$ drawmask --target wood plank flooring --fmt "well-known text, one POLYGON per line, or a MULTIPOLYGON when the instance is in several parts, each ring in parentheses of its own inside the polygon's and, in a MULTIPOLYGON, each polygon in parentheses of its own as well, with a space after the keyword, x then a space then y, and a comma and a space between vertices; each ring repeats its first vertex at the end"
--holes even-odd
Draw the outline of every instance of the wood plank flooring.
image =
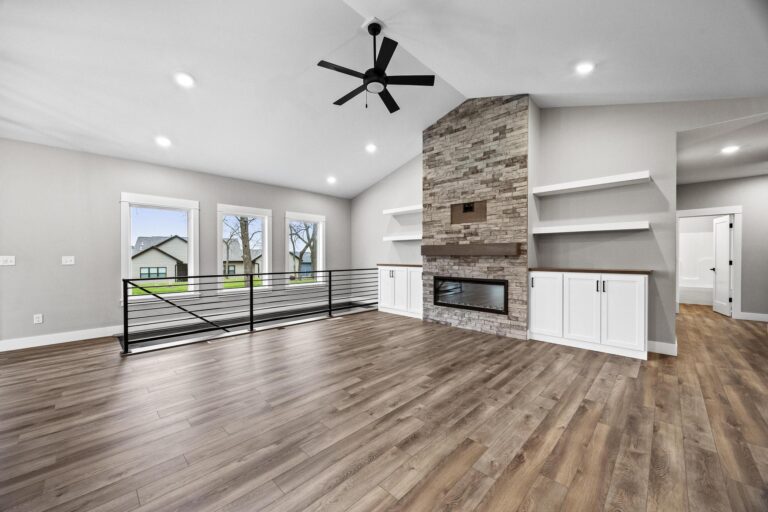
POLYGON ((768 511, 768 332, 764 323, 729 320, 703 307, 684 307, 678 318, 679 358, 655 356, 645 362, 532 341, 516 341, 374 312, 289 327, 218 342, 122 358, 115 343, 98 340, 0 354, 0 511, 169 511, 176 510, 279 511, 557 511, 768 511))

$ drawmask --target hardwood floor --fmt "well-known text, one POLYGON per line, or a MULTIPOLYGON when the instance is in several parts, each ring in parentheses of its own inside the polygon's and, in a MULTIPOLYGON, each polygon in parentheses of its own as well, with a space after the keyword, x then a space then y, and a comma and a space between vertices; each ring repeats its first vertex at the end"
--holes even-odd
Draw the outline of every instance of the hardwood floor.
POLYGON ((656 356, 645 362, 532 341, 516 341, 374 312, 268 331, 240 338, 121 358, 116 343, 92 341, 0 354, 0 510, 125 511, 215 510, 274 511, 493 510, 768 511, 768 332, 764 323, 729 320, 701 307, 685 307, 678 319, 679 358, 656 356))

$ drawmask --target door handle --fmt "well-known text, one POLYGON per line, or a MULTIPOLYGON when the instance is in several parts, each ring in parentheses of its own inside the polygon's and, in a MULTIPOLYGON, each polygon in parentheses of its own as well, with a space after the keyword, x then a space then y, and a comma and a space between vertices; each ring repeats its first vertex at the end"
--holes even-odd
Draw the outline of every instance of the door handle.
POLYGON ((534 286, 534 277, 531 277, 531 288, 535 287, 534 286))
POLYGON ((598 280, 596 280, 596 292, 600 293, 600 286, 599 288, 600 281, 598 280))
POLYGON ((714 267, 709 269, 712 271, 715 271, 716 273, 716 268, 714 267))
POLYGON ((603 289, 602 290, 605 294, 606 288, 605 280, 603 280, 602 285, 603 289))

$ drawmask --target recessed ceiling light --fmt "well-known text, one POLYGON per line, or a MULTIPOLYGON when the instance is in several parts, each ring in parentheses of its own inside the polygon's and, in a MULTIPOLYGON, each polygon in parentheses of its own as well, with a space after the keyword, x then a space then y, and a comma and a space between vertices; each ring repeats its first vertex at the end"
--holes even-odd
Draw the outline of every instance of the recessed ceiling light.
POLYGON ((155 142, 159 147, 163 148, 167 148, 171 147, 172 143, 170 139, 168 137, 161 135, 159 135, 154 138, 155 142))
POLYGON ((721 149, 721 153, 724 154, 728 155, 733 154, 739 151, 740 150, 740 146, 734 145, 728 145, 730 146, 726 146, 721 149))
POLYGON ((175 83, 180 87, 186 89, 192 89, 195 85, 195 79, 190 75, 186 73, 182 72, 176 72, 173 76, 175 83))
POLYGON ((328 176, 326 180, 328 184, 334 184, 338 181, 337 180, 335 177, 331 176, 328 176))
POLYGON ((371 143, 370 143, 366 145, 365 150, 369 153, 373 153, 377 150, 377 146, 375 144, 371 143))
POLYGON ((585 76, 590 74, 594 71, 595 67, 594 63, 586 61, 577 64, 575 68, 576 73, 582 76, 585 76))

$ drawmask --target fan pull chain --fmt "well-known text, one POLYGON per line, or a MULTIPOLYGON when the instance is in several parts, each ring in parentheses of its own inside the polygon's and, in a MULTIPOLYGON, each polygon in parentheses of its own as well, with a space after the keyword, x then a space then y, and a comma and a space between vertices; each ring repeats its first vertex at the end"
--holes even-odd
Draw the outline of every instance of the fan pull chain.
POLYGON ((366 89, 365 94, 365 107, 367 110, 368 106, 368 92, 366 89))

